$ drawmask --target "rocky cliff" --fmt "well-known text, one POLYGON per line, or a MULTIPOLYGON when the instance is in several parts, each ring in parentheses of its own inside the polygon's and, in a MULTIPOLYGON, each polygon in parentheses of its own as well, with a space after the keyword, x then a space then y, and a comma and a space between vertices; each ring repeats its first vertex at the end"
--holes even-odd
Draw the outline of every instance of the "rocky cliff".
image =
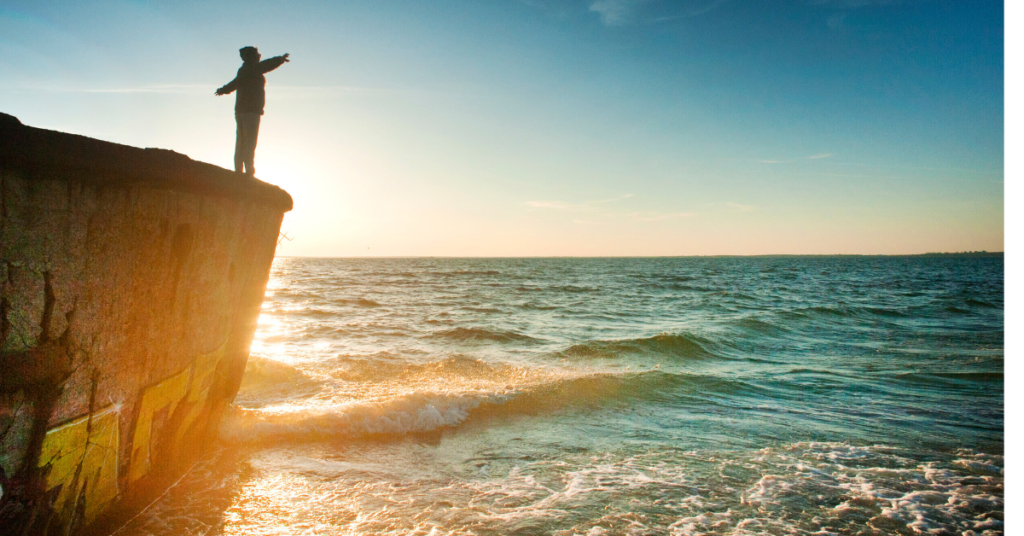
POLYGON ((24 126, 14 117, 0 113, 0 488, 0 534, 62 534, 78 532, 148 499, 197 459, 241 381, 275 250, 283 214, 292 208, 291 196, 279 188, 167 150, 134 148, 74 135, 24 126))

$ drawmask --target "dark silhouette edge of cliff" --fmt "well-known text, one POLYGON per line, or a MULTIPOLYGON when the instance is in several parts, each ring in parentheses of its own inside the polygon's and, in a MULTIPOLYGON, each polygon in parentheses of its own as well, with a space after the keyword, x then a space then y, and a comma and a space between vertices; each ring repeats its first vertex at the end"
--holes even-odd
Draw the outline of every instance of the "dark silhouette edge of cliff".
POLYGON ((98 187, 108 186, 115 187, 135 186, 173 190, 204 195, 244 199, 272 206, 286 212, 293 208, 293 200, 287 192, 277 186, 210 164, 193 160, 187 156, 167 149, 134 147, 77 135, 23 125, 17 117, 0 112, 0 171, 19 171, 38 180, 75 180, 98 187))

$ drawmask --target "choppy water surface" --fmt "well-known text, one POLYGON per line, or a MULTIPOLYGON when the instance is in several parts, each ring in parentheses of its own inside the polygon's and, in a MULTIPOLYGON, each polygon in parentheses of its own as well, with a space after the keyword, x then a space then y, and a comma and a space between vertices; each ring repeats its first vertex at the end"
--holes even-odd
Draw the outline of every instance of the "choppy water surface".
POLYGON ((219 448, 156 504, 123 529, 122 534, 680 534, 991 534, 1003 531, 1003 260, 987 258, 793 258, 521 259, 276 259, 249 365, 233 414, 224 421, 219 448))

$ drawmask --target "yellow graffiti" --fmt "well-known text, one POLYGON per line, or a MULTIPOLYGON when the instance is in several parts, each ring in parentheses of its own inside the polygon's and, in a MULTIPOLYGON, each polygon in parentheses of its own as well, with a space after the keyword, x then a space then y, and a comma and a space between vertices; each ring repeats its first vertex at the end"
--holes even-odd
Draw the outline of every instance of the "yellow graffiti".
POLYGON ((142 399, 132 444, 131 459, 129 470, 129 482, 134 482, 150 472, 156 441, 165 442, 173 448, 172 452, 178 453, 183 446, 181 441, 190 428, 202 414, 212 384, 217 366, 226 351, 227 340, 217 350, 197 357, 190 366, 173 376, 145 390, 142 399), (166 410, 163 416, 166 422, 174 416, 182 402, 186 404, 180 409, 186 412, 176 424, 173 437, 165 437, 154 438, 154 418, 157 413, 166 410))
POLYGON ((200 355, 193 364, 193 371, 187 398, 189 406, 188 412, 183 419, 175 437, 176 452, 182 445, 182 439, 199 417, 205 408, 208 395, 213 383, 215 372, 218 364, 225 353, 227 346, 227 341, 216 350, 208 354, 200 355))
POLYGON ((48 491, 61 486, 54 503, 54 509, 69 516, 80 500, 84 498, 84 515, 86 524, 91 521, 118 495, 117 480, 118 473, 119 419, 115 407, 111 406, 91 415, 80 418, 48 431, 44 439, 39 464, 46 474, 45 486, 48 491))
POLYGON ((177 374, 145 390, 140 403, 140 408, 133 438, 129 472, 129 482, 133 482, 149 473, 154 452, 153 437, 154 414, 165 409, 164 421, 158 424, 164 424, 173 414, 175 409, 186 393, 191 367, 189 367, 177 374))

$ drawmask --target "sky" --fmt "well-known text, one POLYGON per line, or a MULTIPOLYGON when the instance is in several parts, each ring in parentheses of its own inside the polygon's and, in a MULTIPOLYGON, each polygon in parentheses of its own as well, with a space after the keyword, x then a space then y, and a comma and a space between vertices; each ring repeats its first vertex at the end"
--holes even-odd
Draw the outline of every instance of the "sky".
POLYGON ((284 218, 279 256, 616 256, 803 254, 893 254, 1004 249, 1004 17, 1002 1, 878 0, 387 0, 256 2, 189 2, 0 0, 0 110, 30 125, 141 147, 162 147, 227 168, 233 167, 234 95, 216 98, 213 91, 235 77, 241 46, 257 46, 265 59, 289 52, 292 61, 267 75, 267 103, 256 154, 257 177, 290 191, 296 207, 284 218))

